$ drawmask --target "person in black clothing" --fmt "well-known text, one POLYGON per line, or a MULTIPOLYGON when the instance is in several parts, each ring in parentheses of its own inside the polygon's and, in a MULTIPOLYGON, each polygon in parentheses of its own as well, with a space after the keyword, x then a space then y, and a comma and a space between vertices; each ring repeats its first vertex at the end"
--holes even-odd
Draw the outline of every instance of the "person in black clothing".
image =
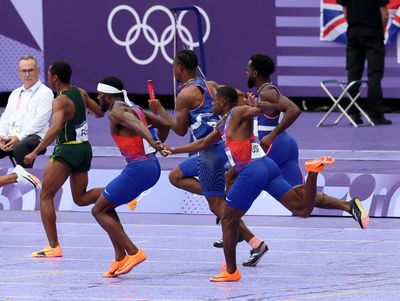
MULTIPOLYGON (((368 65, 368 106, 367 111, 375 125, 391 124, 392 122, 384 118, 384 109, 381 82, 384 72, 385 49, 384 40, 384 31, 388 18, 388 11, 386 7, 388 0, 337 0, 337 3, 342 5, 344 13, 348 23, 348 28, 347 33, 348 41, 346 53, 346 67, 348 74, 348 82, 361 79, 364 67, 365 59, 367 59, 368 65)), ((358 125, 363 123, 360 114, 354 106, 348 111, 358 125)), ((359 86, 350 89, 350 94, 354 96, 358 93, 359 86)))

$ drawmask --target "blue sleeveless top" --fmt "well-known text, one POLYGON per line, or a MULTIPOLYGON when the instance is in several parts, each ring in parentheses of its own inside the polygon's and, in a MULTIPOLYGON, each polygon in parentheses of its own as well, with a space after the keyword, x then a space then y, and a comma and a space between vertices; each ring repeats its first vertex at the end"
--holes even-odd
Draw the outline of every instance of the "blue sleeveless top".
POLYGON ((205 80, 200 77, 196 77, 196 79, 185 86, 185 88, 190 86, 199 87, 203 92, 203 99, 201 104, 197 108, 189 110, 190 118, 190 127, 194 141, 205 137, 215 129, 216 123, 220 120, 220 116, 212 114, 212 107, 213 93, 205 80))
MULTIPOLYGON (((260 115, 257 119, 258 123, 257 128, 258 126, 258 131, 259 139, 261 139, 272 131, 273 131, 275 127, 279 124, 282 113, 277 114, 279 115, 274 116, 270 116, 266 114, 260 115)), ((259 95, 261 90, 266 87, 275 89, 277 90, 279 94, 281 94, 278 88, 277 87, 274 83, 268 83, 263 85, 259 88, 259 89, 256 94, 257 98, 259 95)))

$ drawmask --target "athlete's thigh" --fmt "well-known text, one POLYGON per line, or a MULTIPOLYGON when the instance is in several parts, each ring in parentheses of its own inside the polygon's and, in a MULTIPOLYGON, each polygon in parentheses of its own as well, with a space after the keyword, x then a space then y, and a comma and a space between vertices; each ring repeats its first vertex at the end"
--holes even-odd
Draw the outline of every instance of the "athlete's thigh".
POLYGON ((291 160, 286 162, 283 165, 279 166, 281 170, 282 174, 284 178, 291 186, 295 186, 300 185, 304 183, 302 173, 297 160, 291 160))
POLYGON ((261 159, 260 159, 247 165, 244 169, 240 171, 236 180, 229 191, 226 198, 227 206, 246 211, 249 209, 254 201, 262 191, 265 185, 265 181, 267 180, 268 176, 268 171, 265 167, 261 159))
POLYGON ((222 144, 220 145, 215 145, 211 148, 205 151, 199 153, 200 158, 198 166, 199 179, 202 189, 204 196, 223 196, 225 193, 225 165, 227 158, 222 144))
POLYGON ((74 200, 78 199, 86 192, 88 183, 88 173, 86 172, 72 172, 70 176, 70 184, 72 196, 74 200))
POLYGON ((94 205, 92 209, 93 216, 101 212, 105 212, 116 207, 116 205, 110 202, 101 194, 94 205))
POLYGON ((55 194, 61 187, 65 182, 69 176, 71 171, 71 167, 66 164, 61 162, 57 160, 49 160, 46 166, 42 182, 43 182, 42 187, 42 193, 47 193, 51 195, 55 195, 55 194))
POLYGON ((197 154, 195 155, 193 155, 181 162, 178 166, 184 178, 185 177, 194 177, 198 176, 198 162, 199 158, 197 154))

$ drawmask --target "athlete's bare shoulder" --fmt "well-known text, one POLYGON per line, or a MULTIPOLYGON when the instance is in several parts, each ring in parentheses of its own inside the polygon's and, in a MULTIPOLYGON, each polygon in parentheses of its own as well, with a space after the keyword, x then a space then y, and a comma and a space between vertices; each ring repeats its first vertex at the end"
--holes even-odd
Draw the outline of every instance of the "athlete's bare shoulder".
POLYGON ((195 107, 199 104, 198 103, 202 101, 203 96, 199 88, 195 86, 190 86, 185 88, 178 94, 177 99, 177 104, 176 102, 177 109, 180 108, 186 108, 190 109, 195 107))
POLYGON ((274 102, 278 102, 280 98, 280 94, 278 90, 276 88, 272 87, 265 87, 267 88, 263 88, 260 92, 260 99, 261 101, 274 102))

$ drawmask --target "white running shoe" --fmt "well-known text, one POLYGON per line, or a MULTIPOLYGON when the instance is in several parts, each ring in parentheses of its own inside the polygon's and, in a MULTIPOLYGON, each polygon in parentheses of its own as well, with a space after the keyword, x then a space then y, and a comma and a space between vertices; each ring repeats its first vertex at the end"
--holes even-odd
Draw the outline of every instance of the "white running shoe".
POLYGON ((36 188, 42 189, 42 184, 40 180, 35 176, 26 171, 22 166, 18 165, 14 168, 13 173, 14 171, 17 175, 18 176, 17 181, 19 183, 27 184, 28 183, 32 184, 36 188))

